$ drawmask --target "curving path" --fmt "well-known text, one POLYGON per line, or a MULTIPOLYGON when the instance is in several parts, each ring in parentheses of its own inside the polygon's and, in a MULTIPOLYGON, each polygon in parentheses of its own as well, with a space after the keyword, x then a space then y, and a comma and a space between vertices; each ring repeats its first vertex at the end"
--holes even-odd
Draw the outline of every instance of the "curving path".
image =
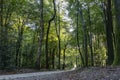
POLYGON ((6 75, 2 75, 0 76, 0 80, 52 80, 54 77, 55 79, 55 76, 61 73, 72 71, 73 70, 69 70, 65 71, 54 71, 40 72, 30 73, 18 74, 6 75), (50 78, 51 76, 52 78, 52 79, 50 78))

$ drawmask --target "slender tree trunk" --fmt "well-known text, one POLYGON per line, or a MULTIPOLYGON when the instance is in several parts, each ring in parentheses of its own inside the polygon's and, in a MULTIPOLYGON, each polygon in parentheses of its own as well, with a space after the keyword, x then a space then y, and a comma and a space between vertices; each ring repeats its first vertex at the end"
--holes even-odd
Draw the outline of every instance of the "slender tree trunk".
POLYGON ((88 14, 89 26, 89 35, 88 33, 89 39, 89 43, 91 54, 91 66, 94 66, 94 57, 93 52, 92 39, 92 26, 91 22, 90 9, 88 5, 88 14))
POLYGON ((44 5, 43 0, 40 0, 40 32, 39 36, 38 49, 37 54, 36 67, 38 69, 40 69, 40 57, 42 53, 42 46, 44 35, 44 25, 43 14, 44 16, 43 11, 43 3, 44 5))
MULTIPOLYGON (((76 32, 77 42, 78 49, 81 59, 81 61, 84 67, 84 59, 80 49, 79 36, 79 31, 78 33, 79 27, 78 29, 79 23, 78 16, 79 10, 80 9, 76 10, 78 11, 77 14, 77 25, 76 23, 77 27, 76 31, 77 30, 76 32)), ((78 7, 78 5, 76 6, 78 7)))
POLYGON ((46 55, 46 69, 49 69, 49 63, 48 60, 49 62, 48 57, 48 45, 49 47, 48 42, 49 39, 48 38, 51 25, 51 23, 54 19, 56 15, 56 7, 55 0, 53 0, 54 8, 54 12, 53 16, 48 22, 48 24, 46 36, 46 51, 45 49, 46 53, 45 51, 46 55))
POLYGON ((107 43, 107 53, 108 57, 107 61, 107 65, 109 65, 113 64, 114 56, 113 42, 113 24, 112 15, 111 4, 111 0, 107 0, 107 13, 106 11, 107 17, 106 25, 106 29, 107 43))
MULTIPOLYGON (((16 44, 16 58, 15 62, 16 60, 15 64, 16 62, 16 67, 20 67, 19 66, 20 52, 21 52, 20 49, 22 43, 23 33, 23 26, 24 22, 23 21, 22 26, 18 25, 18 38, 16 44)), ((19 19, 19 23, 20 25, 20 21, 19 19)))
POLYGON ((85 24, 84 29, 84 45, 85 57, 85 65, 87 68, 88 64, 88 56, 87 43, 87 29, 85 24))
POLYGON ((78 67, 78 57, 76 55, 76 67, 78 67))
POLYGON ((52 69, 55 69, 55 47, 52 52, 52 69))
POLYGON ((31 58, 29 59, 31 63, 31 66, 34 62, 34 56, 33 58, 35 51, 35 47, 34 43, 35 45, 36 33, 36 29, 35 31, 32 38, 33 38, 32 41, 32 45, 30 49, 30 52, 31 58))
POLYGON ((116 27, 116 34, 115 32, 116 36, 116 50, 114 62, 113 64, 116 65, 120 65, 120 0, 114 0, 116 13, 116 24, 117 22, 115 29, 116 27))
MULTIPOLYGON (((61 46, 60 33, 60 16, 58 18, 56 15, 55 26, 56 32, 58 40, 58 69, 60 69, 61 63, 60 58, 61 60, 61 46), (57 20, 58 22, 58 27, 57 24, 57 20)), ((58 4, 58 10, 59 16, 60 14, 60 8, 58 4)), ((59 2, 59 4, 60 4, 60 3, 59 2)))
MULTIPOLYGON (((20 49, 22 45, 23 35, 25 23, 27 22, 29 15, 28 15, 25 21, 24 19, 22 22, 22 25, 18 25, 18 38, 16 44, 16 57, 15 61, 16 67, 20 67, 21 63, 21 50, 20 49)), ((20 18, 19 20, 19 24, 21 24, 20 18)))
POLYGON ((83 48, 85 56, 84 60, 85 58, 85 65, 83 66, 87 67, 88 65, 88 56, 87 43, 87 27, 84 20, 83 15, 82 9, 79 9, 79 11, 81 19, 83 32, 83 39, 84 37, 83 44, 83 48))
MULTIPOLYGON (((2 31, 3 27, 3 0, 1 0, 0 3, 1 7, 0 5, 0 66, 2 66, 3 62, 2 64, 2 52, 3 54, 2 50, 3 52, 2 48, 3 44, 2 46, 2 40, 3 36, 1 35, 3 35, 2 31)), ((1 67, 0 68, 1 70, 1 67)))
POLYGON ((63 51, 63 69, 62 67, 63 71, 65 69, 65 65, 66 59, 65 61, 66 56, 65 52, 66 54, 66 50, 67 44, 65 44, 65 47, 63 51))
MULTIPOLYGON (((58 69, 61 69, 61 60, 60 62, 61 56, 61 46, 60 33, 60 6, 59 6, 58 5, 59 17, 59 21, 58 25, 59 23, 58 28, 58 36, 57 34, 58 40, 58 44, 59 56, 59 62, 58 69)), ((59 4, 60 5, 60 2, 59 4)))

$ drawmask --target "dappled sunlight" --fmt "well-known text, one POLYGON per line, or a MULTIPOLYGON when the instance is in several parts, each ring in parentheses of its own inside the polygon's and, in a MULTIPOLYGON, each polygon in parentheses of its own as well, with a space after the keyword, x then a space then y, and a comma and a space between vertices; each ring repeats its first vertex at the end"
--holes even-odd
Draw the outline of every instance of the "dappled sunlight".
MULTIPOLYGON (((78 80, 71 76, 78 76, 75 78, 79 78, 78 74, 80 74, 78 70, 79 69, 83 68, 83 73, 88 74, 89 77, 93 77, 91 74, 96 74, 93 72, 89 75, 86 70, 90 70, 95 69, 97 70, 95 66, 96 66, 102 70, 105 70, 104 67, 109 67, 113 69, 108 73, 116 71, 116 67, 115 69, 109 66, 116 66, 120 65, 120 56, 119 52, 120 48, 120 10, 120 0, 115 0, 114 3, 110 0, 104 0, 106 1, 100 0, 1 0, 0 3, 0 74, 8 73, 9 74, 23 72, 23 73, 27 71, 24 69, 36 71, 54 71, 59 70, 63 70, 63 73, 68 75, 62 76, 64 77, 68 76, 70 80, 73 79, 78 80), (65 73, 64 69, 65 70, 73 71, 71 73, 67 71, 65 73), (71 74, 76 73, 73 75, 71 74)), ((106 79, 111 79, 106 77, 102 75, 106 79)), ((106 72, 110 70, 106 70, 106 72)), ((83 74, 81 77, 85 75, 83 74)), ((109 76, 110 74, 106 75, 109 76)), ((103 78, 98 77, 101 79, 103 78)), ((84 80, 88 79, 85 78, 84 80)), ((115 78, 110 78, 113 79, 115 78)))

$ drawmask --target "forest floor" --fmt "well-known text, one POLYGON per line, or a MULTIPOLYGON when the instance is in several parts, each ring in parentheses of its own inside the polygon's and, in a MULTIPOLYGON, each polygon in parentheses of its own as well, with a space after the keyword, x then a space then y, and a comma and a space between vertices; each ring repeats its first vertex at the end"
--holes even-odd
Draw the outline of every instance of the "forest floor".
POLYGON ((45 72, 47 71, 43 72, 39 72, 34 70, 30 70, 28 69, 22 70, 16 73, 24 73, 23 75, 25 76, 21 77, 18 76, 22 76, 22 74, 16 74, 15 72, 13 73, 8 72, 7 74, 9 74, 7 75, 2 75, 7 73, 5 71, 5 73, 0 71, 0 74, 2 74, 0 77, 0 80, 120 80, 120 67, 91 67, 87 68, 84 68, 75 70, 65 71, 51 71, 45 72), (12 79, 14 78, 8 78, 2 79, 1 77, 6 77, 9 76, 16 76, 16 78, 12 79), (27 72, 33 72, 31 73, 25 73, 27 72), (28 76, 31 75, 32 75, 33 73, 33 76, 28 76), (9 75, 10 74, 14 74, 13 75, 9 75))

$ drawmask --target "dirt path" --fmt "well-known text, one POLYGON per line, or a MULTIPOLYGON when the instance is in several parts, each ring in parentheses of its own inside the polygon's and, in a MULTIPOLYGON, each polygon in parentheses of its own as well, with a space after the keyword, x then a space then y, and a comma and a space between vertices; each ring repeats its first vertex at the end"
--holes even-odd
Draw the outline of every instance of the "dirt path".
MULTIPOLYGON (((55 78, 53 77, 57 78, 55 76, 59 75, 57 74, 62 74, 63 73, 72 71, 73 70, 68 70, 66 71, 54 71, 40 72, 30 73, 18 74, 6 75, 2 75, 0 76, 0 80, 50 80, 50 77, 55 78)), ((52 79, 51 78, 51 80, 52 80, 52 79)))
POLYGON ((120 80, 120 68, 119 66, 117 67, 94 67, 84 68, 76 70, 64 71, 54 71, 44 72, 28 73, 21 74, 9 75, 4 75, 0 76, 0 80, 120 80))

